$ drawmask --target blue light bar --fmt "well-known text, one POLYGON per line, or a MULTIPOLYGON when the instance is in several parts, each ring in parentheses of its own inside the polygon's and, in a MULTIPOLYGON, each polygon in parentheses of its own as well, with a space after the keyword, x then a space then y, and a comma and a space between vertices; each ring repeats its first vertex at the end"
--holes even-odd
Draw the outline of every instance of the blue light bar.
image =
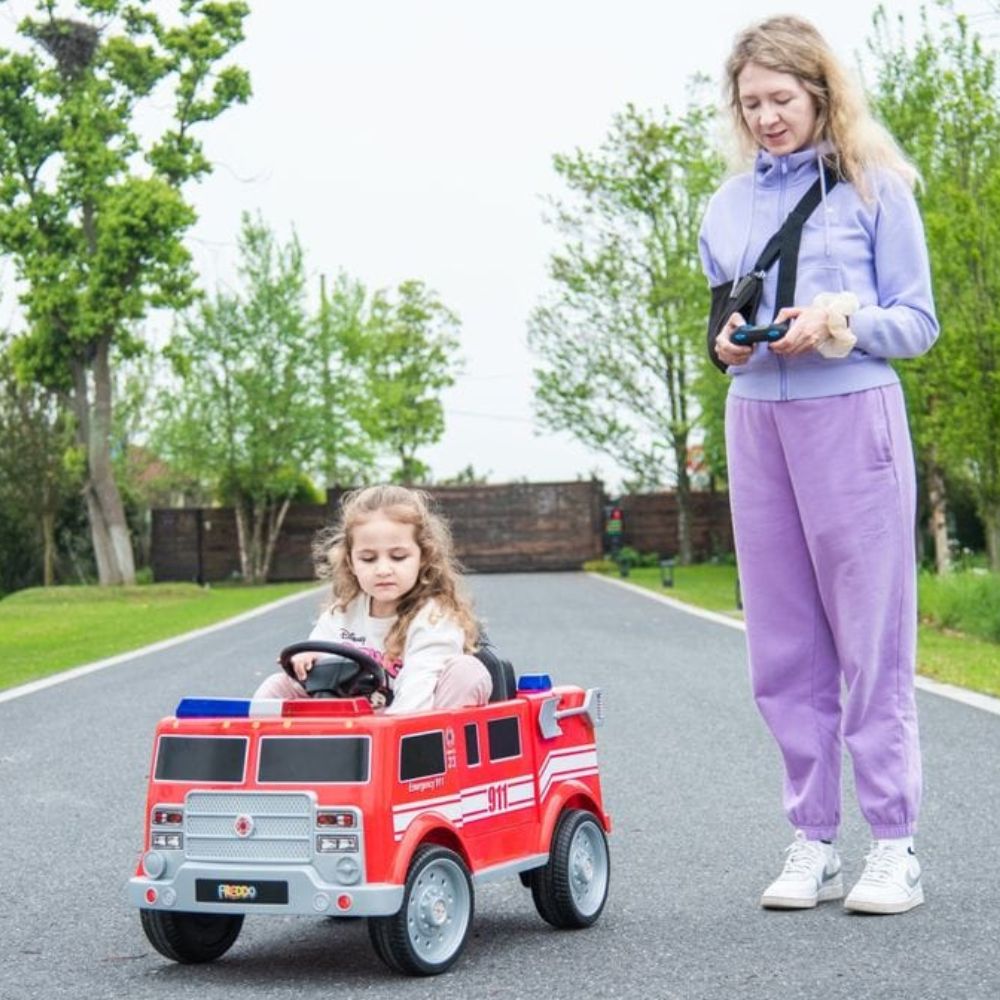
POLYGON ((524 674, 519 678, 517 688, 518 692, 541 692, 551 690, 552 686, 551 677, 547 674, 524 674))
POLYGON ((176 718, 249 718, 251 701, 247 699, 197 698, 186 697, 180 701, 175 712, 176 718))

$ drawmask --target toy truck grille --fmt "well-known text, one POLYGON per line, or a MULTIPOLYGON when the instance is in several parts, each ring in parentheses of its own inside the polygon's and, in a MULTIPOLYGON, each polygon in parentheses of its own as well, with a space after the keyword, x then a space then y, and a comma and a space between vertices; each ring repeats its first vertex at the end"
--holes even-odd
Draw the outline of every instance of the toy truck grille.
POLYGON ((187 797, 185 816, 185 857, 193 861, 292 863, 308 861, 312 855, 313 812, 310 795, 292 794, 233 792, 191 792, 187 797), (254 836, 239 836, 237 831, 239 817, 252 817, 254 836))

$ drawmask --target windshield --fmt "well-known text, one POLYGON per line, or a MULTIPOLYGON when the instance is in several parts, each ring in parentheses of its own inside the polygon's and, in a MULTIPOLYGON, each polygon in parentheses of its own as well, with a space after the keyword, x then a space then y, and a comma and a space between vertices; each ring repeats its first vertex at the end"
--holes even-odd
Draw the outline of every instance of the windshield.
POLYGON ((369 780, 370 738, 366 737, 267 737, 261 738, 258 783, 363 783, 369 780))
POLYGON ((193 781, 231 783, 243 782, 247 743, 247 739, 242 737, 169 736, 164 735, 159 739, 154 777, 159 781, 189 782, 193 781))

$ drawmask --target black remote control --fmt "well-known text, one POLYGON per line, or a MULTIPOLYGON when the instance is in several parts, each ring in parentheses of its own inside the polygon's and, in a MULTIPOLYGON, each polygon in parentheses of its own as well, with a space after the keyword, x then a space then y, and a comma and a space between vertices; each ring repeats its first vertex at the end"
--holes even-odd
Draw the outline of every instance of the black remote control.
POLYGON ((731 335, 731 340, 735 345, 746 346, 762 342, 772 343, 781 339, 787 333, 790 326, 790 321, 786 320, 780 323, 774 323, 762 325, 745 325, 735 330, 731 335))

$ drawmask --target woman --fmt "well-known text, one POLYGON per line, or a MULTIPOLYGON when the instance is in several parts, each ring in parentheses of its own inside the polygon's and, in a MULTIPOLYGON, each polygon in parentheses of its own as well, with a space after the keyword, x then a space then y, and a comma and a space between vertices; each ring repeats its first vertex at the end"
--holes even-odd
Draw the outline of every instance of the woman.
POLYGON ((806 908, 844 895, 835 839, 839 829, 842 739, 851 754, 860 806, 874 837, 863 874, 844 902, 848 910, 901 913, 924 901, 913 841, 920 803, 921 772, 914 690, 916 619, 914 530, 915 476, 902 392, 888 359, 920 355, 938 336, 922 225, 912 193, 917 174, 887 133, 873 121, 861 95, 816 29, 803 19, 782 15, 753 25, 737 37, 726 67, 731 113, 740 144, 754 157, 751 170, 726 180, 709 203, 701 234, 702 263, 713 287, 745 273, 806 191, 818 181, 823 197, 802 228, 793 300, 774 314, 778 266, 768 270, 756 316, 730 315, 715 346, 732 379, 725 411, 730 493, 745 613, 753 694, 784 758, 784 810, 796 830, 783 870, 760 899, 764 907, 806 908), (787 334, 777 342, 740 346, 730 339, 740 325, 790 319, 787 334))

